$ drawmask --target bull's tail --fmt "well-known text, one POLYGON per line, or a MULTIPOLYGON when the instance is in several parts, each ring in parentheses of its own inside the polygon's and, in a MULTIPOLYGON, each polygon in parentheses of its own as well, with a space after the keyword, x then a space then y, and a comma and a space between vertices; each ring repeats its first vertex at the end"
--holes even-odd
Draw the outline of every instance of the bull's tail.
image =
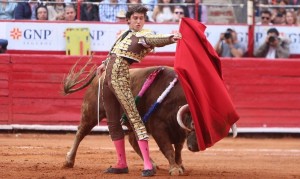
POLYGON ((64 77, 63 82, 63 94, 65 95, 73 93, 82 89, 88 86, 96 76, 96 66, 95 64, 91 67, 89 71, 86 71, 87 66, 90 65, 93 58, 93 56, 91 56, 85 65, 77 72, 76 73, 77 68, 76 68, 81 59, 81 58, 73 65, 68 74, 64 77), (79 84, 83 84, 76 88, 73 88, 79 84))

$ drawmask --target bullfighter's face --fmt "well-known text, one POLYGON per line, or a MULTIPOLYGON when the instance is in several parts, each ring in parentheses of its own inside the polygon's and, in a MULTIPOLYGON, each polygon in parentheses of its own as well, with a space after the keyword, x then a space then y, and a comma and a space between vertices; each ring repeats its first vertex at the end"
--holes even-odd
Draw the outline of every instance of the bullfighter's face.
POLYGON ((143 27, 145 23, 145 15, 142 13, 133 13, 128 21, 129 27, 131 30, 138 31, 142 30, 143 27))

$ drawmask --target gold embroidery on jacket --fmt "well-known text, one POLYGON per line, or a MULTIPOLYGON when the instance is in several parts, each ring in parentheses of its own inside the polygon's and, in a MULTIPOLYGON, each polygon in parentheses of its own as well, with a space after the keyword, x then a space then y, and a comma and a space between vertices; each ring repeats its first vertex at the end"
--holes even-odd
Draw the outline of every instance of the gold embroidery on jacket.
POLYGON ((159 47, 173 43, 171 40, 172 35, 157 34, 153 34, 150 30, 146 30, 144 29, 138 32, 131 32, 122 40, 121 40, 117 43, 115 45, 110 52, 115 54, 118 56, 127 58, 140 62, 148 53, 152 51, 154 47, 159 47), (138 44, 143 44, 144 47, 140 52, 136 53, 129 51, 129 46, 133 44, 131 38, 133 35, 140 39, 138 39, 138 44))
POLYGON ((174 35, 162 34, 148 34, 143 38, 145 38, 145 42, 149 45, 156 47, 160 47, 174 43, 171 39, 171 37, 174 35))

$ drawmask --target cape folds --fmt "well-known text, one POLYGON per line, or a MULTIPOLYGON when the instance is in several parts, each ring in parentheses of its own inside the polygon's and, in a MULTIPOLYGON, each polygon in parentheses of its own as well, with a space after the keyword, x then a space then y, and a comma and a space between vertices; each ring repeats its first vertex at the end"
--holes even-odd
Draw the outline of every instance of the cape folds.
POLYGON ((180 32, 182 35, 182 39, 177 43, 176 56, 174 67, 177 73, 187 99, 194 123, 199 147, 200 150, 204 150, 228 135, 230 128, 239 118, 234 106, 223 81, 220 60, 214 49, 206 38, 204 32, 206 27, 198 21, 187 18, 183 18, 180 27, 180 32))

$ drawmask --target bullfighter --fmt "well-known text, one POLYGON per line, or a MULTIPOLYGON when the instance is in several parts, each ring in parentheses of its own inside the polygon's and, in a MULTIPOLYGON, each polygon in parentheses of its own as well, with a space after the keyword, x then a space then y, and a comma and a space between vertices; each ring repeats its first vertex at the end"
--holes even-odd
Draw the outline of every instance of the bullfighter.
POLYGON ((126 11, 126 19, 129 26, 129 30, 123 33, 115 42, 110 51, 106 60, 97 69, 99 75, 105 70, 104 79, 101 83, 101 88, 104 105, 106 111, 107 121, 109 132, 117 153, 117 158, 118 160, 115 166, 109 168, 104 172, 117 174, 128 173, 128 168, 126 160, 125 151, 124 133, 120 121, 121 115, 120 117, 121 111, 117 111, 120 104, 128 118, 131 126, 135 132, 136 138, 143 157, 144 165, 142 172, 143 177, 153 176, 155 174, 155 170, 151 162, 149 155, 148 139, 149 139, 145 126, 138 112, 130 86, 129 66, 133 63, 139 62, 150 52, 156 47, 160 47, 174 43, 181 39, 181 33, 169 34, 154 34, 151 30, 142 29, 145 23, 147 8, 141 5, 135 5, 126 11))

